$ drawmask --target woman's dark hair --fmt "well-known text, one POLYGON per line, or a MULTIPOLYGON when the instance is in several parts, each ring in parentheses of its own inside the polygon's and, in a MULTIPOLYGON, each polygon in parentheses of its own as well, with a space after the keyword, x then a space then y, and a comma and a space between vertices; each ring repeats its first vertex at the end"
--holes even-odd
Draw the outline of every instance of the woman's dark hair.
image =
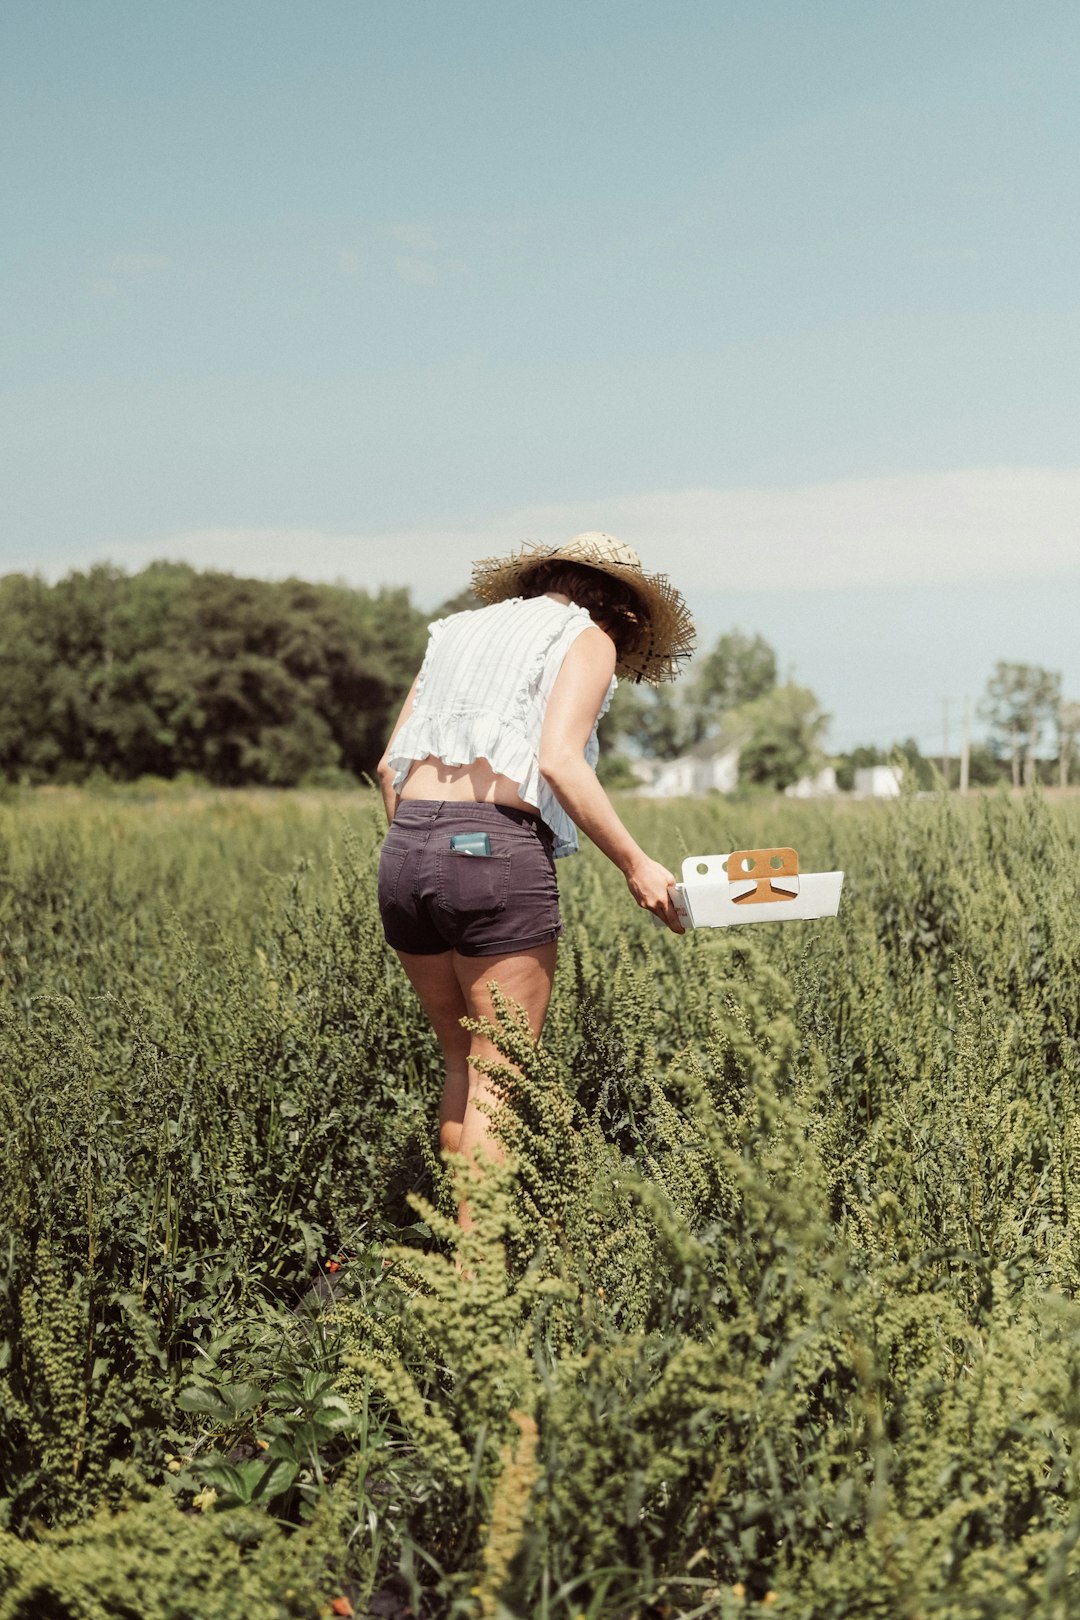
POLYGON ((643 632, 648 629, 649 617, 646 607, 633 588, 614 576, 584 564, 554 559, 538 562, 521 580, 520 595, 526 599, 552 592, 564 593, 576 604, 586 609, 590 615, 612 638, 620 657, 641 640, 643 632))

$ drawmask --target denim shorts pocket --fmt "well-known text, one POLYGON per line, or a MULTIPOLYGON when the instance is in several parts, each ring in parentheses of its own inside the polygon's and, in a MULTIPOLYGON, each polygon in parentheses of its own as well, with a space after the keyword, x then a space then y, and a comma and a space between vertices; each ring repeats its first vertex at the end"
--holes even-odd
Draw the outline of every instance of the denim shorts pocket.
POLYGON ((378 903, 381 911, 398 901, 398 890, 406 861, 411 852, 408 840, 400 835, 395 839, 388 833, 383 845, 379 862, 377 886, 378 903))
POLYGON ((495 853, 489 856, 476 856, 447 849, 438 852, 436 867, 436 903, 444 910, 457 915, 476 914, 496 915, 505 909, 509 894, 511 857, 509 853, 495 853))

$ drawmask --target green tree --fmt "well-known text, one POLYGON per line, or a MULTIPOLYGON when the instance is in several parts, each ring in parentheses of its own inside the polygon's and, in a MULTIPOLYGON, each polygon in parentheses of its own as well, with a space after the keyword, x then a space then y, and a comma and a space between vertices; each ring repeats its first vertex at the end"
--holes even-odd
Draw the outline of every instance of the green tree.
POLYGON ((228 786, 249 780, 289 786, 319 767, 339 765, 357 775, 373 771, 394 714, 420 662, 424 638, 423 621, 403 591, 383 591, 373 598, 362 592, 290 580, 273 585, 219 574, 196 576, 167 669, 170 717, 182 763, 228 786))
POLYGON ((814 692, 793 683, 786 683, 773 688, 736 711, 730 718, 731 728, 748 734, 740 755, 740 780, 781 790, 799 779, 820 769, 824 762, 820 744, 830 717, 822 711, 814 692))
POLYGON ((621 682, 617 687, 608 712, 601 723, 600 737, 603 750, 617 750, 620 743, 629 744, 629 752, 634 755, 665 760, 677 757, 691 743, 685 706, 678 688, 621 682))
POLYGON ((1036 665, 999 661, 988 683, 980 711, 991 727, 990 745, 997 754, 1009 757, 1013 786, 1019 786, 1022 778, 1025 786, 1034 784, 1036 755, 1044 729, 1055 717, 1061 694, 1061 676, 1036 665))
POLYGON ((721 636, 713 648, 698 665, 687 692, 689 741, 697 742, 718 731, 728 714, 760 699, 777 685, 777 662, 775 652, 759 633, 749 637, 738 628, 721 636))
POLYGON ((612 750, 625 742, 632 753, 660 760, 673 759, 704 740, 731 729, 727 717, 764 696, 776 683, 776 654, 760 635, 749 636, 737 629, 720 637, 713 648, 684 679, 673 686, 621 683, 601 732, 602 741, 612 750))
POLYGON ((853 791, 855 771, 888 762, 889 754, 874 745, 858 745, 847 752, 836 756, 835 763, 837 786, 843 791, 853 791))
POLYGON ((990 787, 999 785, 1004 779, 1008 768, 987 744, 972 744, 969 753, 968 781, 971 787, 985 786, 990 787))
POLYGON ((53 699, 56 662, 49 619, 49 587, 42 579, 15 574, 0 578, 0 774, 12 781, 24 775, 38 781, 53 774, 60 758, 60 748, 46 721, 53 699))
POLYGON ((1059 785, 1063 787, 1069 783, 1071 764, 1077 752, 1077 747, 1080 740, 1080 702, 1060 700, 1055 715, 1059 777, 1059 785))
POLYGON ((915 738, 909 737, 894 745, 890 752, 893 760, 903 766, 913 779, 916 787, 921 791, 931 791, 940 781, 934 762, 923 754, 915 738))
POLYGON ((275 583, 157 563, 133 577, 107 566, 69 575, 53 587, 18 574, 0 581, 0 771, 10 778, 77 780, 96 769, 118 778, 190 770, 224 786, 252 782, 291 786, 312 770, 340 766, 358 775, 373 770, 393 716, 419 665, 425 638, 424 620, 403 591, 366 592, 293 580, 275 583))
POLYGON ((326 717, 341 752, 342 765, 355 775, 373 774, 391 725, 421 663, 426 645, 428 615, 417 610, 405 589, 383 589, 374 595, 337 587, 324 589, 324 600, 334 616, 333 629, 325 628, 325 643, 328 648, 326 717))

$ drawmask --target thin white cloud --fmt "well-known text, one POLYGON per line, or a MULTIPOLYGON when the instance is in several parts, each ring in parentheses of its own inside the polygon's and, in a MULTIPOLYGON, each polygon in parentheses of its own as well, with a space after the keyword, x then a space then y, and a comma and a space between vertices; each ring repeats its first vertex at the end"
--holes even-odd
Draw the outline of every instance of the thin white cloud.
POLYGON ((430 262, 413 257, 399 257, 396 261, 397 273, 401 279, 411 284, 428 286, 436 284, 438 277, 438 270, 430 262))
POLYGON ((140 276, 168 266, 169 260, 167 256, 159 253, 123 253, 113 255, 108 262, 107 269, 112 274, 132 276, 140 276))
POLYGON ((121 287, 167 267, 170 262, 167 256, 157 253, 119 253, 111 256, 100 264, 97 273, 90 277, 86 285, 93 296, 104 298, 114 297, 121 291, 121 287))
POLYGON ((465 244, 473 244, 478 232, 483 233, 484 226, 470 227, 457 220, 438 230, 421 220, 385 223, 366 230, 351 244, 324 249, 330 263, 339 274, 349 277, 390 268, 398 279, 414 286, 432 286, 448 275, 457 275, 467 270, 467 260, 460 251, 465 244))
POLYGON ((391 224, 383 227, 381 234, 387 238, 394 244, 412 253, 431 254, 439 251, 440 243, 435 230, 428 224, 418 221, 391 224))
POLYGON ((835 482, 783 489, 765 488, 704 489, 651 493, 568 509, 539 509, 531 515, 534 528, 607 527, 638 547, 647 566, 661 567, 689 587, 716 589, 812 589, 1026 579, 1069 573, 1080 577, 1080 469, 991 468, 835 482))
MULTIPOLYGON (((647 569, 666 572, 692 600, 695 592, 832 589, 1059 579, 1080 585, 1080 469, 993 468, 846 481, 784 489, 750 488, 661 491, 598 500, 527 507, 497 513, 484 525, 428 525, 349 533, 319 529, 217 528, 180 532, 107 547, 110 560, 132 569, 163 557, 265 577, 340 579, 362 586, 408 585, 418 601, 430 606, 464 586, 475 557, 508 552, 527 539, 554 544, 583 529, 605 529, 638 548, 647 569)), ((62 559, 62 568, 86 565, 86 556, 62 559)))
POLYGON ((335 267, 342 275, 353 276, 362 272, 366 266, 367 261, 365 255, 355 249, 333 249, 331 253, 331 260, 335 267))

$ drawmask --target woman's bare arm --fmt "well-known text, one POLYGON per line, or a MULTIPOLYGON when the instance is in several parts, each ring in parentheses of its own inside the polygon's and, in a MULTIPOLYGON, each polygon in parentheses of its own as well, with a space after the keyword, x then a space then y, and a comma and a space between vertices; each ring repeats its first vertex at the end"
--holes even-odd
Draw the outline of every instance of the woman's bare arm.
POLYGON ((643 851, 620 820, 608 796, 584 758, 584 750, 609 687, 615 666, 615 647, 610 637, 597 626, 580 632, 567 653, 549 699, 540 742, 539 767, 560 803, 577 825, 622 872, 637 903, 658 915, 674 932, 684 932, 667 891, 676 880, 673 874, 643 851))
POLYGON ((377 767, 377 777, 386 812, 388 823, 392 823, 399 803, 399 795, 394 791, 393 783, 396 772, 394 767, 389 764, 388 757, 393 743, 401 729, 412 712, 419 680, 418 674, 409 690, 377 767))

